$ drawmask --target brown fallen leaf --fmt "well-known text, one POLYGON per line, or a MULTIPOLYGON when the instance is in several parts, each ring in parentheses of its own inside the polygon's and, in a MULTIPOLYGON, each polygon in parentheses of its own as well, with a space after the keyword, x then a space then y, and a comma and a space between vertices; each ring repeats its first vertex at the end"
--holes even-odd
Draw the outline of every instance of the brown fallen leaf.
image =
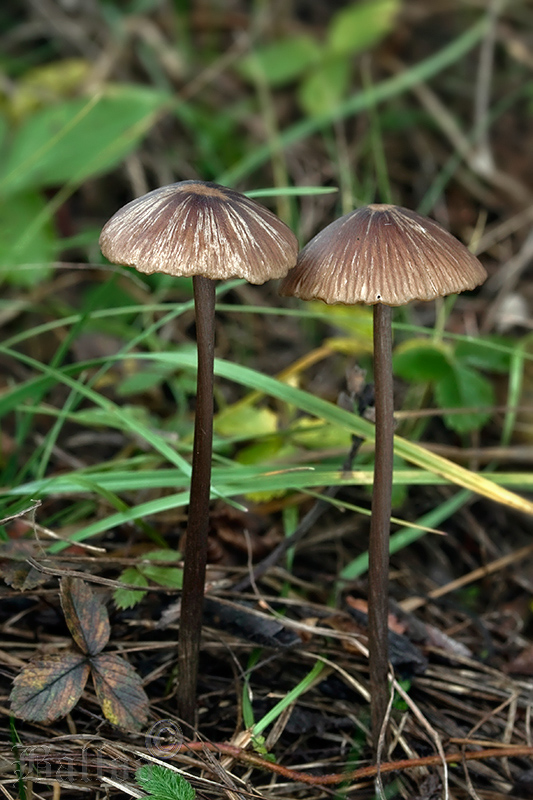
POLYGON ((74 640, 83 653, 93 656, 97 654, 105 647, 109 640, 110 628, 107 610, 101 599, 94 594, 89 584, 77 578, 65 577, 60 580, 60 597, 66 623, 74 640))
POLYGON ((49 580, 49 576, 37 570, 26 561, 27 557, 35 557, 39 546, 35 541, 16 539, 11 539, 2 543, 0 551, 0 575, 10 587, 23 591, 33 589, 49 580))
MULTIPOLYGON (((355 598, 347 595, 346 600, 347 605, 354 609, 368 615, 368 602, 362 598, 355 598)), ((388 618, 388 625, 389 629, 400 635, 404 634, 406 631, 406 625, 397 618, 393 613, 389 613, 388 618)))
POLYGON ((52 655, 41 661, 30 662, 14 680, 14 685, 10 697, 12 711, 15 716, 31 721, 49 723, 69 713, 79 700, 84 689, 89 675, 90 669, 87 658, 83 653, 62 654, 52 655))
POLYGON ((95 691, 105 717, 113 724, 119 727, 134 730, 140 730, 147 720, 149 704, 148 698, 142 686, 141 678, 130 664, 121 657, 111 654, 100 654, 91 659, 92 674, 95 691))
POLYGON ((97 697, 105 717, 116 726, 138 731, 147 720, 149 702, 143 688, 141 679, 130 664, 119 656, 99 653, 109 640, 110 628, 107 610, 101 600, 94 595, 90 586, 79 578, 61 578, 60 595, 66 621, 75 643, 82 652, 74 653, 60 653, 29 663, 15 679, 10 699, 13 713, 17 716, 30 721, 50 722, 67 714, 79 701, 91 670, 97 697))

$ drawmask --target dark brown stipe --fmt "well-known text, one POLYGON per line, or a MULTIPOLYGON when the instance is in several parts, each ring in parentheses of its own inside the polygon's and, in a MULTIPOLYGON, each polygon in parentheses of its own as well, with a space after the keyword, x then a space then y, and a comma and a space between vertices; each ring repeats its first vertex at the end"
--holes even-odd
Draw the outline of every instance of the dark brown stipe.
POLYGON ((212 450, 213 418, 213 382, 215 322, 215 282, 202 276, 194 276, 193 281, 196 321, 196 330, 198 361, 196 408, 190 497, 184 558, 187 567, 184 571, 179 637, 177 699, 179 717, 189 724, 194 723, 200 640, 201 635, 208 537, 212 450))
POLYGON ((375 456, 371 522, 369 544, 368 617, 369 623, 369 661, 371 696, 371 720, 373 741, 375 748, 385 719, 389 699, 388 676, 389 655, 388 648, 388 596, 389 544, 391 505, 391 492, 393 472, 394 424, 391 307, 379 304, 374 306, 374 368, 376 425, 375 456))

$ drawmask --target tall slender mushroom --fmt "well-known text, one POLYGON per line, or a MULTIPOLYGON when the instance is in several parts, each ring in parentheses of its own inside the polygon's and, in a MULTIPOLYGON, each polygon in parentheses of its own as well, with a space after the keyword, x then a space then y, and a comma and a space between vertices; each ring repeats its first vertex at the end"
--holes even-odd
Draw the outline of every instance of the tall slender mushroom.
POLYGON ((376 425, 375 460, 369 551, 369 655, 372 739, 376 748, 385 718, 388 701, 388 576, 394 429, 393 402, 391 307, 403 305, 413 300, 427 300, 472 289, 485 280, 486 271, 476 257, 459 241, 435 222, 407 209, 387 204, 373 204, 344 215, 316 235, 300 253, 297 264, 280 284, 281 295, 292 295, 305 300, 320 299, 328 303, 374 305, 374 370, 376 425))
POLYGON ((262 205, 233 190, 210 182, 184 181, 152 191, 121 208, 104 226, 100 238, 101 251, 111 262, 132 266, 145 273, 163 272, 176 276, 193 276, 198 356, 197 389, 190 499, 184 560, 184 572, 178 655, 179 673, 177 691, 179 716, 190 726, 194 723, 207 548, 212 448, 213 412, 213 373, 215 326, 215 280, 243 277, 253 284, 261 284, 270 279, 283 277, 296 261, 298 247, 296 237, 286 225, 262 205))

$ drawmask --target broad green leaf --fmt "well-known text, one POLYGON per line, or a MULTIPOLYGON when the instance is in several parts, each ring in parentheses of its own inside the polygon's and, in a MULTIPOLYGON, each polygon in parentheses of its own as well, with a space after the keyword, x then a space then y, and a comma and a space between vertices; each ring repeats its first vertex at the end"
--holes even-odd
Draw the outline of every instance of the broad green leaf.
POLYGON ((79 183, 89 176, 99 174, 118 164, 134 148, 168 101, 168 96, 164 93, 136 85, 109 86, 102 95, 89 100, 85 98, 65 101, 35 113, 11 133, 11 144, 3 158, 0 173, 0 192, 6 196, 30 187, 35 188, 55 187, 71 181, 79 183))
POLYGON ((72 654, 65 653, 58 655, 51 655, 41 661, 31 662, 15 677, 13 689, 10 696, 12 712, 16 716, 29 721, 49 723, 69 713, 79 700, 87 682, 90 669, 85 655, 81 653, 72 654))
POLYGON ((217 414, 214 423, 214 430, 218 435, 228 437, 249 435, 251 437, 277 432, 278 428, 278 415, 269 408, 258 408, 254 406, 245 406, 239 405, 238 407, 230 406, 217 414))
POLYGON ((154 582, 161 586, 172 588, 181 589, 183 584, 183 570, 176 567, 169 567, 146 563, 141 563, 138 568, 145 578, 154 582))
POLYGON ((469 365, 490 372, 507 373, 510 369, 512 356, 508 349, 515 347, 515 341, 507 337, 492 335, 477 339, 458 341, 455 347, 456 358, 469 365))
POLYGON ((343 427, 336 425, 329 424, 323 420, 307 417, 297 419, 290 433, 290 441, 296 444, 315 451, 333 448, 345 448, 349 451, 351 439, 349 432, 343 427))
POLYGON ((113 596, 115 604, 119 609, 124 610, 136 606, 144 597, 148 593, 143 589, 148 586, 148 580, 140 573, 138 569, 133 566, 122 571, 118 579, 124 583, 136 585, 140 586, 139 590, 125 588, 117 588, 114 592, 113 596))
POLYGON ((46 206, 46 200, 37 192, 31 190, 12 195, 8 200, 0 200, 0 278, 17 285, 30 287, 47 278, 52 270, 52 264, 57 254, 57 239, 53 223, 49 220, 28 234, 28 223, 42 213, 46 206))
POLYGON ((327 60, 312 72, 302 83, 298 91, 298 99, 304 111, 310 116, 319 116, 330 113, 337 107, 345 95, 349 85, 350 71, 351 64, 345 57, 338 57, 327 60))
POLYGON ((375 44, 392 29, 396 15, 401 5, 399 0, 368 0, 364 2, 353 3, 349 6, 337 12, 332 19, 328 32, 327 43, 328 50, 338 55, 344 55, 355 54, 371 47, 375 44))
POLYGON ((491 382, 474 370, 456 364, 449 374, 435 383, 435 394, 438 405, 442 408, 460 408, 473 409, 469 413, 443 414, 444 421, 448 427, 459 433, 466 433, 481 428, 491 417, 491 410, 475 411, 476 408, 490 409, 495 403, 494 391, 491 382))
POLYGON ((258 71, 271 87, 281 86, 293 81, 305 73, 320 56, 320 47, 314 39, 306 35, 297 35, 274 41, 264 46, 255 48, 251 54, 243 59, 237 66, 241 75, 252 82, 258 71))
POLYGON ((393 360, 394 373, 405 380, 415 382, 433 381, 447 376, 452 368, 452 356, 451 349, 442 343, 434 342, 430 340, 411 339, 401 343, 394 351, 393 360))
POLYGON ((248 465, 265 464, 275 459, 280 457, 281 453, 286 454, 288 449, 293 452, 294 448, 287 448, 283 437, 273 434, 264 437, 255 441, 248 446, 241 449, 236 456, 236 461, 241 464, 248 465))
POLYGON ((188 781, 176 772, 158 764, 150 764, 142 767, 136 771, 135 775, 137 782, 143 790, 149 793, 150 800, 195 800, 196 793, 194 789, 188 781))

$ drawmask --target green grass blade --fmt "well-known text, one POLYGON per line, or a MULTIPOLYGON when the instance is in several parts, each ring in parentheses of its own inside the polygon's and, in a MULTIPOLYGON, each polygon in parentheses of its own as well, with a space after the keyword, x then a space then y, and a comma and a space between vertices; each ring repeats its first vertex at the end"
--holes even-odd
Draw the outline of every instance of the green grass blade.
POLYGON ((253 726, 252 736, 259 736, 270 724, 276 720, 283 711, 300 697, 304 693, 313 686, 316 680, 324 669, 325 665, 322 661, 317 661, 309 673, 291 690, 260 720, 253 726))
MULTIPOLYGON (((374 442, 375 435, 374 426, 369 422, 341 408, 301 390, 285 384, 249 368, 217 359, 215 363, 215 374, 282 400, 312 415, 343 426, 352 433, 374 442)), ((533 502, 519 496, 507 490, 484 477, 431 452, 417 444, 395 435, 395 453, 400 457, 451 482, 515 509, 533 515, 533 502)), ((150 358, 158 358, 165 362, 169 361, 183 368, 196 369, 195 361, 189 354, 177 352, 150 355, 150 358)))

